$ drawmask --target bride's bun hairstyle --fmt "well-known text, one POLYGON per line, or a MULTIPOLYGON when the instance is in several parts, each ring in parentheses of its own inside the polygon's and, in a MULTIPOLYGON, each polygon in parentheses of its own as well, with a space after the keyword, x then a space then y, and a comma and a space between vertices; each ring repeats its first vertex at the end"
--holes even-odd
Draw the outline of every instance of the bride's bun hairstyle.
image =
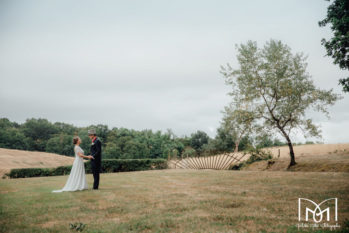
POLYGON ((75 146, 80 138, 78 136, 74 136, 73 139, 73 143, 75 146))

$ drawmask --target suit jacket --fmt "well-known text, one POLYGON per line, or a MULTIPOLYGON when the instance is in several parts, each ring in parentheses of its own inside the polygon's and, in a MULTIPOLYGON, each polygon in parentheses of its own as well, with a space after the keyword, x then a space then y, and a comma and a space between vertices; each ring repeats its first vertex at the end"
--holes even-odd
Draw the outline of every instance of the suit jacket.
POLYGON ((101 160, 102 146, 100 139, 99 141, 99 138, 96 138, 96 139, 92 145, 91 144, 90 151, 91 155, 95 158, 90 161, 92 162, 99 162, 100 164, 101 160))

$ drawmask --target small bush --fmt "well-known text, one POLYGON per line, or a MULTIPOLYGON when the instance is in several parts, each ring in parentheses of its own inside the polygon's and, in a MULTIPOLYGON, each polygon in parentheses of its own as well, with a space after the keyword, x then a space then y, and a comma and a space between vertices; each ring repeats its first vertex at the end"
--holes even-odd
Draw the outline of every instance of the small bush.
POLYGON ((272 159, 272 156, 270 152, 268 151, 266 151, 252 147, 250 148, 244 152, 244 155, 248 155, 249 153, 250 157, 247 160, 238 164, 233 165, 230 169, 233 170, 239 170, 244 167, 255 162, 259 161, 272 159))
POLYGON ((71 230, 75 230, 81 232, 83 231, 86 226, 86 224, 79 222, 75 223, 70 223, 69 225, 71 230))
MULTIPOLYGON (((151 170, 156 169, 167 169, 167 160, 163 159, 108 159, 102 160, 101 169, 101 173, 123 172, 132 171, 151 170)), ((61 166, 56 168, 30 168, 12 169, 9 174, 5 174, 9 177, 14 178, 39 177, 44 176, 53 176, 66 175, 70 173, 72 166, 61 166)), ((90 161, 85 163, 85 173, 92 173, 91 167, 90 165, 90 161)))
POLYGON ((252 148, 245 152, 245 154, 250 154, 250 155, 249 159, 245 161, 246 164, 250 164, 255 162, 263 160, 267 160, 272 159, 272 156, 270 152, 267 152, 260 149, 252 148))
POLYGON ((51 172, 49 168, 25 168, 21 169, 12 169, 9 174, 6 174, 11 178, 19 178, 32 177, 49 176, 51 172))

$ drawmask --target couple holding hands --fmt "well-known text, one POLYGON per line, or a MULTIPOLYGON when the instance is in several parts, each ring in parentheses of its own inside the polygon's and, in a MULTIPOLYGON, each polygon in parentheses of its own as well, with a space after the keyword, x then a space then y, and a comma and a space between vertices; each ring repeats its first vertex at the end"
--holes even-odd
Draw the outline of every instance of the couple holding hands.
POLYGON ((88 189, 87 181, 86 180, 84 163, 83 159, 91 159, 91 168, 94 178, 93 189, 96 190, 98 189, 100 176, 101 164, 101 157, 102 147, 101 142, 97 136, 95 131, 96 130, 92 129, 88 131, 88 135, 91 140, 91 144, 90 151, 91 155, 84 155, 84 152, 80 146, 82 141, 78 136, 74 136, 73 141, 74 147, 75 157, 70 174, 66 183, 63 189, 58 190, 54 190, 51 192, 76 191, 81 190, 88 189))

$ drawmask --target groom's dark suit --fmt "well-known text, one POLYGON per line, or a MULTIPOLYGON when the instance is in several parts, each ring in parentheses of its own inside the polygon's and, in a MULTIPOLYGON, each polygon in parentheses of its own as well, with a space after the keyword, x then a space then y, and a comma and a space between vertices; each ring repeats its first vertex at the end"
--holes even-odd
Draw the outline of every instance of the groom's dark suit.
POLYGON ((97 137, 96 139, 92 144, 90 149, 91 155, 95 158, 91 160, 91 167, 94 179, 93 189, 98 189, 99 183, 100 174, 101 166, 101 157, 102 147, 101 142, 97 137))

